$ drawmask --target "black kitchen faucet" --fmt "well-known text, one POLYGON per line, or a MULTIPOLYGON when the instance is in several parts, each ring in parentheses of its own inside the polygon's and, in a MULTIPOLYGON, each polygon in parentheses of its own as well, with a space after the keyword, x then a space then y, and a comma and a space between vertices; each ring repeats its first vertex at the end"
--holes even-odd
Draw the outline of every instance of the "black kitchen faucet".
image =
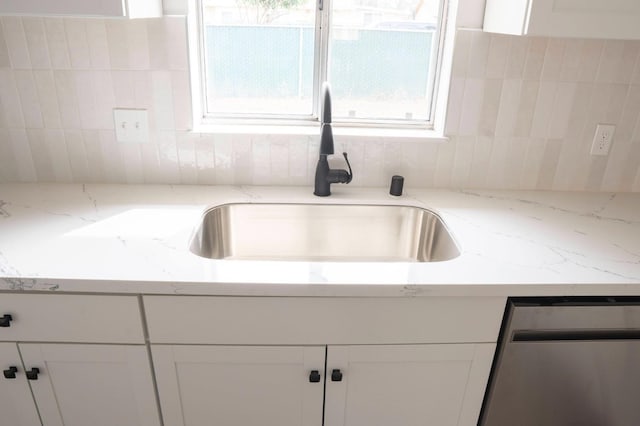
POLYGON ((321 115, 320 144, 319 159, 316 167, 315 180, 314 195, 319 196, 327 196, 331 195, 330 186, 333 183, 348 183, 352 181, 353 175, 350 164, 348 160, 347 153, 342 152, 349 170, 337 169, 330 169, 328 162, 327 155, 334 155, 334 147, 332 127, 331 108, 331 101, 330 88, 328 83, 324 81, 322 91, 323 98, 321 115))

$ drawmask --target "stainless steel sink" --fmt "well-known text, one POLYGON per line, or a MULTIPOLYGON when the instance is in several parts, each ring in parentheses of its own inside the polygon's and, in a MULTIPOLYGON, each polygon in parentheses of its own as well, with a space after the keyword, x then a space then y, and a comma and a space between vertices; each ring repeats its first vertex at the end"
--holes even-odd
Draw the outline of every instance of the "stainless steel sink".
POLYGON ((366 205, 276 204, 248 204, 238 203, 217 206, 206 211, 191 240, 190 251, 205 258, 223 259, 337 261, 412 262, 433 262, 453 259, 460 254, 457 245, 441 219, 432 211, 410 206, 366 205))

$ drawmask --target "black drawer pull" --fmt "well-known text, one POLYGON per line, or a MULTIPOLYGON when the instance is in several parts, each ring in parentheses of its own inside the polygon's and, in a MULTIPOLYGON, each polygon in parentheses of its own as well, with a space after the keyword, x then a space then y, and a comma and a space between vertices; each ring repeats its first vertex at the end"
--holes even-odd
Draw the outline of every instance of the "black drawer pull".
POLYGON ((13 366, 10 366, 9 369, 3 370, 4 377, 7 379, 14 379, 16 378, 16 374, 18 371, 17 367, 13 366))
POLYGON ((340 370, 341 369, 333 369, 331 375, 331 380, 334 382, 338 382, 342 381, 343 375, 340 370))
POLYGON ((11 314, 4 314, 0 319, 0 327, 10 327, 11 324, 10 324, 13 319, 11 314))
POLYGON ((29 371, 27 371, 25 372, 28 380, 38 380, 38 376, 40 372, 39 368, 33 368, 29 371))
POLYGON ((312 370, 310 373, 309 378, 309 382, 313 383, 317 383, 320 382, 321 378, 321 376, 318 370, 312 370))

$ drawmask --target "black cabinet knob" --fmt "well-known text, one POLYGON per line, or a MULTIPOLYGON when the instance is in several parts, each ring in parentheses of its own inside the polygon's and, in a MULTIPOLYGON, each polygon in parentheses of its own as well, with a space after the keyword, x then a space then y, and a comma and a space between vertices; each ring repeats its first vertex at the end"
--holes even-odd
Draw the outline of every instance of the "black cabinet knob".
POLYGON ((38 380, 38 376, 40 372, 39 368, 33 368, 29 371, 26 371, 25 373, 28 380, 38 380))
POLYGON ((10 322, 13 320, 12 315, 6 314, 0 318, 0 327, 10 327, 10 322))
POLYGON ((338 382, 342 381, 343 375, 340 370, 341 369, 333 369, 331 375, 331 380, 334 382, 338 382))
POLYGON ((17 367, 13 366, 10 366, 9 369, 3 370, 4 377, 7 379, 14 379, 16 378, 16 374, 18 371, 17 367))
POLYGON ((321 378, 321 376, 318 370, 312 370, 310 373, 309 378, 309 382, 313 383, 317 383, 320 382, 321 378))

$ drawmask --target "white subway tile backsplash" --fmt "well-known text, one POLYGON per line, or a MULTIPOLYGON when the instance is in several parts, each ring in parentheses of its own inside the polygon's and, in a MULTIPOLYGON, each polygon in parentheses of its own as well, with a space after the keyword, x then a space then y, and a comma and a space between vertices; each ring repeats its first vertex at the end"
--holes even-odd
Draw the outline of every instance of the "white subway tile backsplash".
POLYGON ((176 130, 184 130, 192 128, 191 98, 190 93, 189 74, 185 71, 172 71, 171 74, 172 101, 174 118, 174 125, 176 130))
POLYGON ((536 138, 546 138, 551 117, 551 113, 556 92, 557 86, 556 82, 543 82, 540 83, 534 114, 532 119, 531 132, 530 136, 536 138))
POLYGON ((529 39, 526 59, 523 72, 523 79, 540 79, 549 42, 549 39, 540 37, 533 37, 529 39))
MULTIPOLYGON (((292 185, 302 185, 309 184, 313 181, 310 176, 310 172, 307 166, 309 147, 306 138, 302 137, 303 138, 296 138, 289 141, 289 172, 292 185)), ((222 145, 232 153, 233 145, 228 146, 222 145)))
POLYGON ((129 62, 130 58, 128 44, 128 21, 111 19, 105 21, 105 27, 107 38, 110 65, 113 70, 127 70, 131 68, 129 62))
POLYGON ((489 79, 503 79, 505 74, 507 59, 509 57, 510 41, 511 37, 501 34, 492 34, 491 37, 486 67, 485 77, 489 79))
POLYGON ((158 151, 158 164, 163 175, 163 179, 162 183, 180 183, 179 162, 177 147, 177 143, 176 136, 174 131, 158 131, 155 138, 158 151))
POLYGON ((600 63, 596 77, 596 81, 602 83, 613 83, 621 63, 624 49, 624 42, 619 40, 609 40, 605 43, 600 62, 600 63))
POLYGON ((179 71, 188 71, 187 37, 186 28, 186 22, 183 18, 177 17, 169 17, 164 19, 163 19, 165 39, 166 43, 164 48, 167 50, 167 64, 169 69, 179 71))
POLYGON ((134 74, 132 71, 116 70, 111 71, 111 75, 115 100, 115 105, 119 108, 136 108, 137 104, 136 102, 134 78, 134 74))
POLYGON ((474 136, 460 136, 456 138, 455 149, 455 155, 451 175, 451 185, 455 188, 463 188, 469 186, 469 179, 471 168, 473 162, 474 150, 477 138, 474 136))
POLYGON ((556 81, 560 78, 563 60, 565 53, 565 39, 549 39, 544 59, 541 75, 541 80, 552 81, 556 81))
POLYGON ((34 160, 26 130, 19 128, 9 128, 9 135, 13 153, 13 159, 16 162, 18 174, 16 180, 20 182, 33 182, 38 181, 34 160))
POLYGON ((524 80, 521 85, 519 105, 518 104, 513 135, 519 137, 527 137, 531 132, 531 130, 535 108, 540 86, 539 81, 524 80))
POLYGON ((197 183, 197 166, 195 145, 200 136, 201 135, 189 132, 179 131, 176 134, 177 151, 179 164, 180 176, 180 183, 187 184, 192 184, 197 183))
POLYGON ((96 99, 94 91, 94 77, 92 71, 77 71, 71 74, 74 82, 77 95, 79 115, 82 129, 100 129, 99 123, 100 119, 98 109, 96 103, 96 99))
POLYGON ((25 125, 20 98, 18 91, 17 83, 14 76, 14 71, 10 69, 0 69, 0 94, 1 92, 0 100, 3 112, 4 120, 8 128, 24 128, 25 125))
POLYGON ((453 54, 452 73, 452 78, 465 78, 467 75, 470 51, 473 38, 473 32, 467 31, 458 31, 455 36, 456 38, 455 43, 456 47, 453 54))
POLYGON ((490 47, 491 38, 486 36, 483 32, 478 31, 473 33, 470 49, 466 76, 471 79, 484 78, 486 74, 487 65, 490 47))
POLYGON ((520 187, 522 188, 533 189, 537 187, 537 183, 545 150, 545 139, 541 138, 529 138, 527 142, 522 169, 520 176, 520 187))
POLYGON ((148 70, 150 66, 149 41, 148 40, 147 26, 145 20, 134 20, 127 25, 127 44, 129 59, 128 57, 129 68, 135 70, 148 70))
POLYGON ((94 19, 92 20, 86 20, 86 32, 87 36, 90 59, 91 68, 99 70, 107 70, 111 68, 107 31, 106 28, 105 21, 101 19, 94 19))
POLYGON ((9 53, 5 39, 3 29, 2 22, 0 19, 0 68, 7 68, 11 67, 11 63, 9 53))
POLYGON ((86 70, 91 68, 91 53, 89 47, 85 21, 84 19, 76 18, 65 18, 64 22, 71 65, 74 69, 86 70))
POLYGON ((59 129, 45 129, 44 132, 46 148, 48 151, 54 175, 54 182, 70 183, 73 181, 73 177, 64 132, 59 129))
POLYGON ((523 78, 525 66, 527 59, 527 55, 529 44, 529 38, 523 37, 510 37, 510 46, 506 61, 504 79, 518 79, 523 78))
POLYGON ((553 181, 554 181, 557 168, 559 155, 561 151, 563 141, 556 139, 547 139, 545 145, 544 153, 541 161, 539 173, 537 181, 537 189, 544 190, 548 190, 553 189, 553 181))
MULTIPOLYGON (((279 184, 312 186, 319 145, 319 136, 229 135, 192 133, 190 84, 187 61, 186 19, 180 17, 128 20, 78 18, 1 17, 0 26, 0 181, 47 181, 212 184, 279 184), (145 144, 125 144, 115 141, 112 110, 117 107, 147 109, 151 141, 145 144)), ((392 174, 404 174, 407 187, 452 187, 586 190, 640 190, 640 42, 517 37, 470 30, 457 31, 445 131, 450 138, 448 142, 399 141, 392 138, 361 137, 355 138, 337 137, 332 166, 343 168, 342 149, 348 152, 356 175, 350 187, 388 185, 392 174), (617 124, 616 137, 609 156, 595 159, 588 152, 596 123, 617 124)))
POLYGON ((487 79, 484 83, 484 87, 483 100, 480 112, 477 135, 482 136, 494 136, 499 112, 500 100, 502 95, 503 79, 487 79))
POLYGON ((144 182, 144 170, 140 145, 141 144, 123 144, 121 148, 123 154, 126 179, 127 183, 139 183, 144 182))
POLYGON ((15 70, 14 75, 22 109, 25 125, 28 128, 43 128, 43 120, 40 103, 38 97, 35 81, 31 70, 15 70))
POLYGON ((583 82, 592 82, 596 80, 605 42, 601 40, 584 40, 581 51, 580 72, 578 76, 578 81, 583 82))
POLYGON ((44 127, 52 129, 60 129, 62 126, 60 114, 60 108, 58 101, 56 90, 56 86, 52 70, 34 70, 33 73, 34 78, 43 120, 44 127))
POLYGON ((39 181, 50 182, 55 182, 56 178, 54 170, 53 161, 45 139, 45 131, 42 129, 27 129, 26 132, 29 145, 37 177, 39 181))
POLYGON ((140 146, 143 170, 144 180, 145 183, 150 183, 157 184, 164 183, 162 170, 160 169, 158 156, 159 156, 158 150, 156 144, 141 144, 140 146))
POLYGON ((47 39, 44 26, 43 19, 38 17, 25 17, 21 19, 25 33, 32 67, 36 69, 51 69, 51 64, 49 56, 47 39))
POLYGON ((90 174, 85 147, 83 134, 81 130, 72 129, 64 131, 64 135, 66 144, 66 150, 68 154, 69 163, 71 170, 73 181, 78 182, 86 182, 90 180, 90 174))
POLYGON ((31 69, 31 61, 26 37, 21 17, 15 16, 3 16, 1 19, 5 42, 7 47, 10 59, 11 65, 14 69, 31 69))
POLYGON ((155 123, 155 127, 160 130, 175 130, 175 125, 173 101, 172 78, 170 71, 151 71, 151 82, 155 123))
POLYGON ((457 134, 462 135, 476 135, 478 132, 478 127, 482 109, 484 87, 485 79, 469 78, 466 81, 462 104, 461 116, 457 134))
POLYGON ((465 78, 460 78, 452 77, 449 92, 445 131, 445 135, 457 134, 460 122, 462 111, 465 86, 465 78))
POLYGON ((55 70, 54 76, 57 98, 62 127, 66 129, 82 129, 81 125, 79 108, 78 95, 75 78, 75 72, 64 70, 55 70))
POLYGON ((102 151, 99 130, 82 130, 86 155, 90 174, 88 178, 87 182, 91 183, 98 182, 108 182, 105 169, 111 165, 105 163, 104 157, 102 151))
POLYGON ((150 68, 154 70, 168 69, 169 60, 168 57, 168 35, 166 29, 165 19, 162 18, 158 19, 150 19, 146 21, 147 25, 147 29, 149 49, 150 68))
POLYGON ((0 158, 5 159, 6 164, 2 167, 0 167, 0 180, 5 181, 10 181, 15 176, 17 176, 18 172, 17 166, 13 149, 10 139, 9 130, 5 128, 0 128, 0 158))
POLYGON ((46 18, 44 21, 48 49, 51 65, 53 69, 69 69, 71 65, 67 44, 67 40, 64 22, 63 18, 46 18))
POLYGON ((562 60, 559 81, 575 81, 581 70, 581 62, 582 56, 581 52, 583 44, 583 40, 579 39, 567 39, 565 42, 564 56, 562 60))
POLYGON ((574 98, 576 87, 576 83, 559 82, 556 88, 556 94, 552 109, 551 110, 551 117, 548 130, 547 137, 554 139, 560 139, 565 137, 568 123, 574 98))
POLYGON ((215 144, 214 153, 215 157, 214 161, 215 179, 215 183, 222 185, 234 184, 233 144, 233 137, 230 135, 218 135, 215 140, 215 144))
POLYGON ((520 100, 520 95, 522 83, 522 80, 514 79, 505 79, 502 88, 499 108, 496 125, 495 133, 496 137, 512 136, 515 128, 518 111, 518 107, 520 100))
POLYGON ((204 135, 195 141, 195 146, 197 170, 197 182, 200 184, 216 184, 215 155, 215 141, 213 135, 204 135))

